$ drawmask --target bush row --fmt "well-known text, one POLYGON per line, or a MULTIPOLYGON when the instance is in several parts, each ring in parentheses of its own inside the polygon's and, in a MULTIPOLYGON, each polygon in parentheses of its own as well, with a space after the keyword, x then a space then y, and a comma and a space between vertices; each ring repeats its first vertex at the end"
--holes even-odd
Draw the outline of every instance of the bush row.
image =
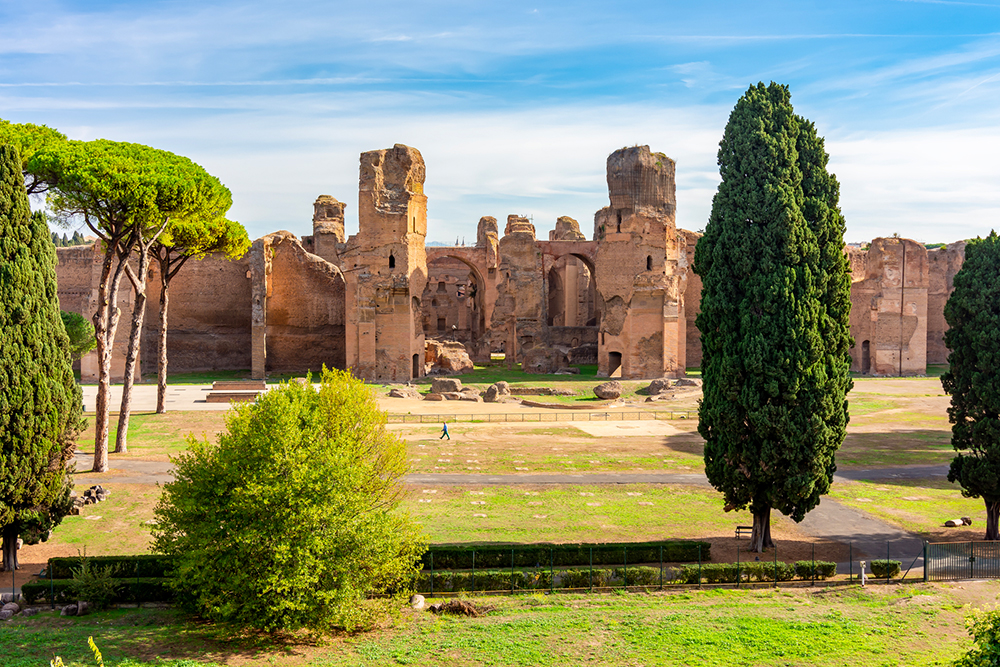
MULTIPOLYGON (((171 601, 174 597, 174 593, 169 584, 170 579, 165 577, 142 577, 138 578, 117 578, 113 580, 117 587, 117 593, 111 601, 117 603, 130 603, 171 601)), ((25 583, 22 587, 22 594, 29 605, 44 600, 48 602, 75 602, 72 592, 74 579, 54 579, 50 582, 46 580, 25 583), (54 596, 54 601, 50 597, 50 591, 54 596)))
MULTIPOLYGON (((135 577, 158 578, 167 576, 173 567, 173 561, 169 556, 145 554, 146 555, 112 556, 87 556, 86 560, 95 568, 110 568, 116 577, 135 577)), ((49 559, 48 566, 53 579, 67 579, 72 578, 74 570, 79 568, 83 557, 58 557, 49 559)))
POLYGON ((624 568, 567 569, 554 571, 554 587, 552 571, 541 569, 512 571, 495 569, 457 572, 452 571, 436 572, 432 575, 428 572, 421 573, 417 583, 417 591, 423 593, 430 592, 433 579, 433 592, 492 591, 528 590, 548 589, 553 587, 581 589, 591 587, 654 586, 660 583, 660 569, 656 567, 637 567, 624 568))
POLYGON ((690 584, 699 583, 699 576, 704 583, 735 583, 739 581, 756 581, 760 582, 789 581, 796 577, 805 580, 830 578, 836 575, 836 563, 821 561, 799 561, 793 564, 781 562, 753 562, 714 564, 705 564, 701 566, 699 575, 699 566, 693 565, 686 565, 679 568, 675 581, 690 584))
POLYGON ((901 561, 878 559, 870 561, 870 564, 873 576, 879 578, 892 578, 898 576, 901 571, 901 561))
POLYGON ((422 559, 424 569, 444 570, 459 569, 517 567, 525 568, 546 567, 551 564, 555 566, 590 566, 592 553, 593 565, 619 565, 627 563, 652 563, 661 561, 661 549, 663 562, 690 562, 699 560, 699 547, 701 560, 710 560, 710 542, 673 540, 661 542, 618 543, 613 545, 596 543, 516 546, 508 547, 430 546, 422 559))

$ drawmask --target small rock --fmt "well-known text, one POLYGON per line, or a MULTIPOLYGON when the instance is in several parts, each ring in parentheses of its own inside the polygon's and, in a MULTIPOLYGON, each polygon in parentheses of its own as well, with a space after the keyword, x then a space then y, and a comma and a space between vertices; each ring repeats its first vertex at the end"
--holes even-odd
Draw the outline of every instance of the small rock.
POLYGON ((462 400, 465 395, 459 391, 453 392, 443 392, 441 395, 447 400, 462 400))
POLYGON ((77 616, 77 606, 74 604, 63 606, 60 612, 60 616, 77 616))
POLYGON ((962 517, 962 520, 965 525, 969 525, 969 526, 973 525, 973 519, 969 517, 962 517))
POLYGON ((623 385, 618 380, 614 380, 597 385, 593 390, 595 394, 598 398, 606 400, 619 398, 624 390, 623 385))
POLYGON ((671 380, 666 378, 661 379, 656 379, 651 382, 647 389, 649 395, 652 396, 662 394, 671 388, 671 380))
POLYGON ((945 527, 959 527, 965 525, 964 521, 960 519, 953 519, 945 522, 945 527))
POLYGON ((423 595, 415 594, 410 597, 409 603, 412 608, 416 610, 420 610, 424 609, 425 605, 425 599, 423 595))
POLYGON ((676 380, 675 386, 699 386, 702 384, 700 379, 681 378, 676 380))
POLYGON ((496 385, 490 385, 486 390, 483 397, 484 402, 489 403, 493 403, 498 402, 499 396, 498 390, 496 385))
POLYGON ((84 601, 78 601, 76 606, 77 608, 77 613, 76 615, 80 616, 87 615, 90 610, 90 606, 88 602, 84 601))
POLYGON ((0 610, 0 620, 9 620, 14 616, 14 612, 7 610, 0 610))
POLYGON ((13 593, 0 593, 0 604, 4 604, 9 603, 14 601, 14 597, 13 593))
POLYGON ((4 603, 0 610, 5 611, 10 611, 14 614, 18 613, 21 609, 19 603, 15 602, 4 603))
POLYGON ((424 396, 423 400, 428 401, 444 401, 445 399, 442 394, 438 393, 431 392, 424 396))
POLYGON ((21 613, 22 616, 27 617, 35 615, 39 613, 39 609, 35 608, 26 608, 21 613))
POLYGON ((469 393, 462 392, 460 400, 470 402, 482 402, 483 399, 478 395, 469 393))

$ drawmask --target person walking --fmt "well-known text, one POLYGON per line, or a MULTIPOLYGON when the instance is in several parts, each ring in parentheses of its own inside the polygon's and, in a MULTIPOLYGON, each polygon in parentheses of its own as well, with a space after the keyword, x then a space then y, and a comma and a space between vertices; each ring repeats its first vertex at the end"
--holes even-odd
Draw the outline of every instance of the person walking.
POLYGON ((446 436, 450 441, 450 435, 448 429, 447 422, 443 422, 443 428, 442 435, 438 438, 443 440, 446 436))

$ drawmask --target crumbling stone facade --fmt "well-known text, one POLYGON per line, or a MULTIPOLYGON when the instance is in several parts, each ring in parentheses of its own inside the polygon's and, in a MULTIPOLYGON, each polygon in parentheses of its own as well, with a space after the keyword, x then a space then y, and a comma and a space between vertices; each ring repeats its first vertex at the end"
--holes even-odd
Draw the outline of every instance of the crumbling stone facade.
MULTIPOLYGON (((594 238, 588 241, 575 219, 562 215, 544 240, 539 238, 533 221, 520 215, 508 215, 502 237, 495 217, 485 216, 478 222, 475 246, 426 247, 427 199, 423 192, 425 165, 418 150, 398 145, 361 154, 359 178, 359 232, 347 238, 344 225, 346 204, 326 194, 314 201, 313 234, 300 239, 283 230, 257 239, 244 257, 231 261, 213 257, 187 263, 171 283, 168 355, 172 372, 250 369, 256 379, 275 371, 318 371, 322 365, 346 369, 371 382, 405 382, 449 366, 435 361, 425 341, 438 338, 431 350, 466 350, 470 359, 483 363, 498 351, 528 372, 553 373, 573 364, 597 364, 599 375, 634 379, 679 376, 701 361, 700 335, 695 326, 702 283, 690 268, 700 234, 675 227, 675 162, 640 145, 613 152, 606 163, 610 205, 594 214, 594 238)), ((946 363, 943 309, 965 254, 962 242, 929 251, 915 240, 875 239, 868 248, 845 247, 852 269, 852 371, 878 375, 923 374, 927 363, 946 363)), ((91 245, 57 249, 61 307, 90 317, 95 309, 101 250, 91 245)), ((142 374, 155 374, 159 279, 154 266, 149 276, 149 301, 140 357, 142 374)), ((127 335, 118 331, 112 375, 120 381, 127 335)), ((96 360, 86 356, 80 364, 83 381, 96 380, 96 360)), ((118 303, 127 311, 133 301, 130 286, 124 282, 118 303)))

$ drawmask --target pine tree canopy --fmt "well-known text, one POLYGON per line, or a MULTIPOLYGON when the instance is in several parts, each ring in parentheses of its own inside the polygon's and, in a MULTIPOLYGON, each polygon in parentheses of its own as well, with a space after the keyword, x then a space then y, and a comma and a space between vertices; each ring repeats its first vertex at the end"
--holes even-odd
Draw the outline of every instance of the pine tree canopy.
POLYGON ((787 86, 761 84, 751 87, 735 106, 720 143, 718 160, 722 177, 706 230, 695 251, 695 270, 703 279, 701 311, 697 319, 703 347, 702 367, 704 398, 699 411, 699 430, 705 439, 706 474, 731 508, 749 508, 756 514, 775 508, 799 522, 828 491, 836 468, 834 455, 843 440, 848 420, 846 394, 851 389, 849 346, 850 274, 843 248, 844 221, 839 209, 839 184, 826 168, 828 156, 812 122, 795 115, 787 86))

